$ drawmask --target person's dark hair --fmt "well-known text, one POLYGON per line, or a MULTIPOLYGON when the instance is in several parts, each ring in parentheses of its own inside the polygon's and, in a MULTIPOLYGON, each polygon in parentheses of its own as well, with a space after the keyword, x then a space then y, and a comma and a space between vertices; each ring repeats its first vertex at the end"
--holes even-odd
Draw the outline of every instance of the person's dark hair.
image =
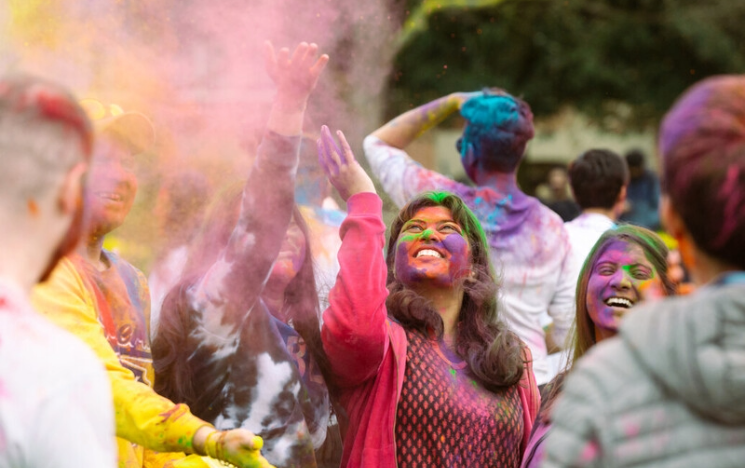
POLYGON ((570 182, 575 199, 582 209, 593 208, 609 209, 614 206, 623 187, 629 183, 629 171, 625 162, 618 154, 606 149, 591 149, 581 154, 570 166, 568 172, 570 182))
MULTIPOLYGON (((153 362, 156 374, 155 389, 158 393, 174 401, 187 403, 196 415, 204 415, 209 410, 205 405, 213 399, 203 397, 193 385, 188 363, 188 356, 184 351, 189 329, 190 318, 193 313, 187 290, 200 279, 206 271, 217 259, 220 252, 226 245, 238 218, 244 184, 236 184, 229 187, 218 196, 208 211, 201 231, 196 238, 180 282, 172 288, 163 302, 157 334, 152 345, 153 362)), ((328 385, 331 381, 328 359, 322 346, 320 331, 319 310, 309 239, 308 227, 296 206, 293 211, 293 219, 303 233, 307 243, 306 254, 303 264, 298 274, 286 287, 284 301, 285 315, 306 343, 328 385)), ((210 413, 219 412, 221 408, 209 408, 210 413)))
POLYGON ((643 168, 645 164, 645 159, 644 154, 641 150, 637 149, 632 149, 626 153, 625 158, 627 164, 629 168, 643 168))
MULTIPOLYGON (((589 281, 596 263, 600 257, 614 241, 621 241, 638 245, 642 249, 647 259, 651 263, 663 286, 663 293, 668 296, 675 294, 675 286, 668 274, 668 265, 667 260, 668 248, 657 234, 645 228, 632 225, 621 225, 602 234, 590 252, 581 269, 576 289, 575 301, 576 309, 574 325, 572 333, 573 352, 570 366, 574 365, 580 359, 597 343, 595 332, 595 325, 590 316, 587 303, 589 281)), ((551 383, 545 400, 542 404, 539 417, 544 420, 550 418, 551 411, 556 398, 560 393, 564 379, 571 370, 569 366, 565 371, 559 374, 551 383)))
POLYGON ((483 96, 471 98, 462 105, 460 112, 467 122, 462 135, 456 146, 463 160, 472 147, 474 161, 484 170, 507 173, 515 171, 523 156, 528 142, 534 135, 533 116, 529 105, 524 101, 505 92, 493 93, 485 92, 483 96))
POLYGON ((745 269, 745 169, 745 75, 710 77, 691 87, 676 103, 663 120, 660 130, 659 146, 662 162, 662 189, 669 197, 673 207, 680 216, 697 247, 715 259, 739 269, 745 269))
POLYGON ((416 330, 428 336, 432 334, 438 338, 442 336, 444 329, 443 321, 430 302, 398 281, 394 275, 395 247, 403 225, 421 209, 434 206, 442 206, 450 209, 454 221, 459 224, 467 238, 471 249, 471 261, 475 276, 466 280, 464 286, 465 292, 458 321, 456 351, 467 363, 475 378, 491 391, 516 384, 522 376, 524 365, 523 345, 519 338, 499 319, 496 300, 498 288, 493 275, 489 258, 489 247, 483 230, 477 218, 458 196, 445 192, 429 192, 418 195, 403 208, 391 226, 386 255, 388 270, 388 288, 390 292, 386 305, 389 315, 408 329, 416 330))

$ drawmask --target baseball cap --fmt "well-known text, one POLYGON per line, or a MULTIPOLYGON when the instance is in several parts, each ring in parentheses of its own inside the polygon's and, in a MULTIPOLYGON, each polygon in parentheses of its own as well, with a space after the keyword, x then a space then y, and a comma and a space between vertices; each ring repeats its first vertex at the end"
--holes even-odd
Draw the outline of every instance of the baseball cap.
POLYGON ((80 106, 85 110, 93 125, 96 135, 105 132, 110 132, 130 144, 135 154, 143 153, 152 147, 155 141, 155 130, 153 124, 144 114, 137 112, 126 112, 119 106, 115 104, 105 104, 95 99, 87 98, 79 101, 80 106))

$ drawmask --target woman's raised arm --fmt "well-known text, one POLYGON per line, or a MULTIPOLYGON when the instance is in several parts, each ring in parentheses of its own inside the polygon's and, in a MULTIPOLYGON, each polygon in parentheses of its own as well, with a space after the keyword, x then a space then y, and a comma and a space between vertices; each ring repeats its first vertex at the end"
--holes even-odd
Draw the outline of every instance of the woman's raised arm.
POLYGON ((343 242, 339 252, 340 273, 329 297, 329 308, 324 312, 322 334, 323 344, 339 386, 354 386, 375 375, 382 361, 389 343, 385 302, 388 293, 386 287, 387 270, 383 255, 385 225, 382 221, 382 203, 370 178, 357 162, 342 132, 337 132, 342 147, 337 146, 328 128, 324 126, 318 141, 319 160, 330 181, 348 205, 348 214, 339 231, 343 242))
POLYGON ((195 348, 189 350, 189 364, 193 375, 199 375, 199 387, 205 395, 214 395, 220 392, 236 349, 243 324, 259 299, 277 256, 290 221, 294 200, 294 186, 303 116, 307 100, 328 60, 325 54, 317 58, 317 45, 301 43, 290 57, 288 49, 281 49, 276 55, 271 44, 267 44, 266 59, 268 73, 277 85, 278 91, 271 112, 267 129, 243 191, 238 220, 225 247, 211 266, 189 292, 194 313, 191 321, 193 328, 187 341, 195 348))

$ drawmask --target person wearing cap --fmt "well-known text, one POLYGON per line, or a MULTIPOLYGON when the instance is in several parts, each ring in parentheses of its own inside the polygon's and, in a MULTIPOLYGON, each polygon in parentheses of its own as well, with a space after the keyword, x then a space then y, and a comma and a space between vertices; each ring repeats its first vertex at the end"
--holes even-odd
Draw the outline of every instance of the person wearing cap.
POLYGON ((86 115, 69 94, 58 86, 34 77, 18 75, 0 79, 0 222, 3 228, 0 232, 0 467, 114 467, 116 462, 110 387, 103 367, 89 348, 77 338, 53 325, 33 310, 29 298, 33 285, 46 279, 61 257, 75 246, 80 237, 82 187, 91 151, 92 131, 86 115))
POLYGON ((715 76, 697 83, 682 95, 663 119, 658 140, 662 164, 663 188, 659 215, 668 232, 677 240, 683 260, 698 288, 692 295, 668 298, 634 308, 622 321, 617 335, 593 347, 575 366, 554 409, 552 431, 546 441, 546 458, 542 467, 742 467, 745 460, 745 247, 745 87, 745 75, 715 76))
MULTIPOLYGON (((185 404, 176 404, 154 392, 152 388, 154 378, 148 328, 150 301, 146 279, 140 271, 114 253, 102 248, 105 236, 124 222, 134 202, 137 189, 135 170, 136 158, 153 146, 155 136, 153 126, 143 114, 123 111, 120 107, 88 99, 81 102, 93 120, 96 130, 97 142, 88 180, 85 202, 89 217, 84 241, 75 253, 62 260, 47 283, 35 289, 33 296, 34 306, 51 320, 84 340, 105 364, 112 387, 120 467, 163 466, 168 460, 183 457, 170 452, 194 453, 219 458, 240 466, 254 466, 267 463, 259 453, 262 442, 250 432, 242 429, 218 432, 209 424, 193 415, 185 404)), ((197 457, 184 466, 204 466, 197 457)))
POLYGON ((371 169, 395 204, 401 207, 418 194, 425 191, 448 191, 462 198, 479 219, 489 241, 491 260, 501 281, 501 315, 510 327, 530 348, 536 380, 539 386, 547 384, 554 377, 547 358, 549 346, 563 344, 572 321, 574 310, 574 291, 576 275, 571 269, 569 239, 561 218, 535 198, 527 195, 518 188, 516 172, 534 132, 532 111, 527 103, 501 90, 486 90, 479 92, 458 92, 442 97, 396 117, 365 138, 363 147, 371 169), (466 173, 476 186, 459 183, 435 171, 427 170, 409 156, 404 150, 418 137, 458 110, 467 122, 456 146, 466 173), (543 327, 547 314, 554 321, 547 334, 543 327))

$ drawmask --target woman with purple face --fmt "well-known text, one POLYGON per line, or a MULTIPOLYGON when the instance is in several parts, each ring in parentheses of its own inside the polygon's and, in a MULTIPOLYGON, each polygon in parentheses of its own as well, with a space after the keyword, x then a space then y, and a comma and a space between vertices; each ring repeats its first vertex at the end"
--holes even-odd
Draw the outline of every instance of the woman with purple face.
POLYGON ((458 196, 445 192, 426 192, 415 197, 403 208, 392 225, 387 250, 383 255, 385 226, 382 221, 381 202, 369 177, 359 165, 341 131, 337 134, 342 146, 338 147, 327 127, 323 126, 318 155, 328 177, 348 206, 348 215, 341 227, 340 272, 329 296, 330 305, 323 315, 322 340, 341 400, 349 418, 341 467, 352 467, 518 467, 540 403, 529 350, 499 319, 496 298, 498 288, 490 265, 488 241, 477 218, 458 196))
POLYGON ((563 381, 573 365, 594 345, 617 334, 619 325, 624 316, 634 307, 644 301, 674 294, 674 285, 668 275, 667 255, 669 251, 657 234, 644 228, 630 225, 623 225, 607 231, 601 236, 589 254, 581 270, 577 287, 575 328, 572 358, 565 371, 559 374, 550 384, 522 463, 522 468, 537 468, 543 459, 544 441, 551 427, 551 412, 554 403, 561 393, 563 381))

